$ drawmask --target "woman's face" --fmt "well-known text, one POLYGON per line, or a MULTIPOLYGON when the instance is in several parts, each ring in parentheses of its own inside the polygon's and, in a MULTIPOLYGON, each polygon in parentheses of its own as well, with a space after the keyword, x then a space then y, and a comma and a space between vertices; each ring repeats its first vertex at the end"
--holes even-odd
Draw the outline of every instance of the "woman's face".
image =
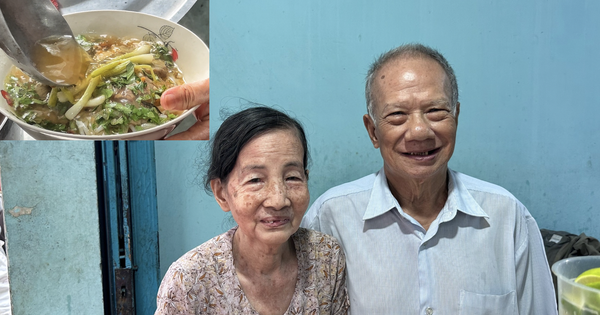
POLYGON ((303 146, 293 130, 274 130, 254 138, 243 147, 238 157, 235 165, 226 182, 222 182, 218 179, 211 180, 211 187, 217 201, 225 212, 231 211, 234 219, 239 226, 237 233, 242 233, 241 237, 270 246, 276 246, 286 243, 292 234, 296 232, 309 203, 309 194, 307 184, 307 178, 303 161, 303 146))

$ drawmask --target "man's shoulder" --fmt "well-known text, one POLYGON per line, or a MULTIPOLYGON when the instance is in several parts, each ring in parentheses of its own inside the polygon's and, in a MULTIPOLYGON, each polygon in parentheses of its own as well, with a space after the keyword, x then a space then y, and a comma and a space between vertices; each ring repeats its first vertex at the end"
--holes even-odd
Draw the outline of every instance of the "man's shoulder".
POLYGON ((456 171, 451 171, 453 174, 456 181, 460 183, 470 192, 477 192, 502 196, 513 199, 516 199, 515 196, 506 189, 499 185, 476 178, 456 171))
MULTIPOLYGON (((354 213, 350 208, 355 207, 362 202, 368 202, 368 195, 370 195, 377 173, 373 173, 353 181, 342 184, 329 189, 315 200, 304 216, 301 226, 308 227, 312 229, 321 230, 320 226, 319 219, 325 212, 329 215, 333 215, 333 212, 344 211, 345 216, 354 213)), ((359 207, 364 211, 366 207, 359 207)))
POLYGON ((373 173, 353 181, 347 182, 343 184, 333 187, 329 189, 318 198, 315 202, 315 204, 320 203, 324 203, 329 200, 341 197, 351 197, 356 194, 363 193, 372 189, 377 173, 373 173))
POLYGON ((518 217, 528 219, 532 216, 523 204, 510 192, 506 189, 498 185, 467 175, 452 171, 457 184, 462 186, 461 191, 467 190, 469 196, 466 200, 471 197, 485 212, 485 213, 491 217, 501 218, 506 219, 518 217), (514 215, 509 215, 510 212, 514 215))

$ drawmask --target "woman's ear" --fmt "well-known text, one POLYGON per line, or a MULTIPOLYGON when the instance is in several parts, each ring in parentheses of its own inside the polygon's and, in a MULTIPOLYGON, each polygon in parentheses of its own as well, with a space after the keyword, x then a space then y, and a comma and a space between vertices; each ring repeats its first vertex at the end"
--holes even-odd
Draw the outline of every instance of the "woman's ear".
POLYGON ((227 185, 217 178, 218 179, 213 179, 210 181, 210 185, 214 195, 215 199, 218 203, 222 209, 223 211, 228 212, 231 210, 230 206, 227 199, 228 199, 227 189, 227 185))

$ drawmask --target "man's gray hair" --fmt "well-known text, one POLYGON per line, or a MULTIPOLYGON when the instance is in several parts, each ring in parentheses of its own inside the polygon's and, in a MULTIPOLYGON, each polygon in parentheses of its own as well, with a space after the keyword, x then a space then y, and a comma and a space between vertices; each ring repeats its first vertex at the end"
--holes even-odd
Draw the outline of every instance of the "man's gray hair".
POLYGON ((382 54, 371 65, 366 77, 365 95, 367 106, 367 110, 372 119, 375 119, 373 111, 373 102, 372 87, 376 72, 380 70, 385 64, 393 60, 404 58, 408 58, 423 57, 432 59, 438 63, 443 69, 451 85, 446 87, 451 98, 450 106, 453 114, 455 114, 458 101, 458 90, 456 77, 452 68, 443 55, 434 49, 424 45, 416 43, 411 43, 400 46, 382 54))

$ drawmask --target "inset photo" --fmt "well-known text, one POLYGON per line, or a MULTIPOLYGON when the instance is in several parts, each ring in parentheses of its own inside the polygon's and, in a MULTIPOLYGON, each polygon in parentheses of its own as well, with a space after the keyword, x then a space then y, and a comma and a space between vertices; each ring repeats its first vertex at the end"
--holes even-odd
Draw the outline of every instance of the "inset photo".
POLYGON ((7 1, 1 2, 0 37, 0 116, 1 120, 0 140, 69 140, 73 139, 94 140, 136 140, 183 139, 204 140, 208 138, 209 92, 208 1, 186 1, 146 0, 118 1, 28 0, 26 6, 21 2, 7 1))

